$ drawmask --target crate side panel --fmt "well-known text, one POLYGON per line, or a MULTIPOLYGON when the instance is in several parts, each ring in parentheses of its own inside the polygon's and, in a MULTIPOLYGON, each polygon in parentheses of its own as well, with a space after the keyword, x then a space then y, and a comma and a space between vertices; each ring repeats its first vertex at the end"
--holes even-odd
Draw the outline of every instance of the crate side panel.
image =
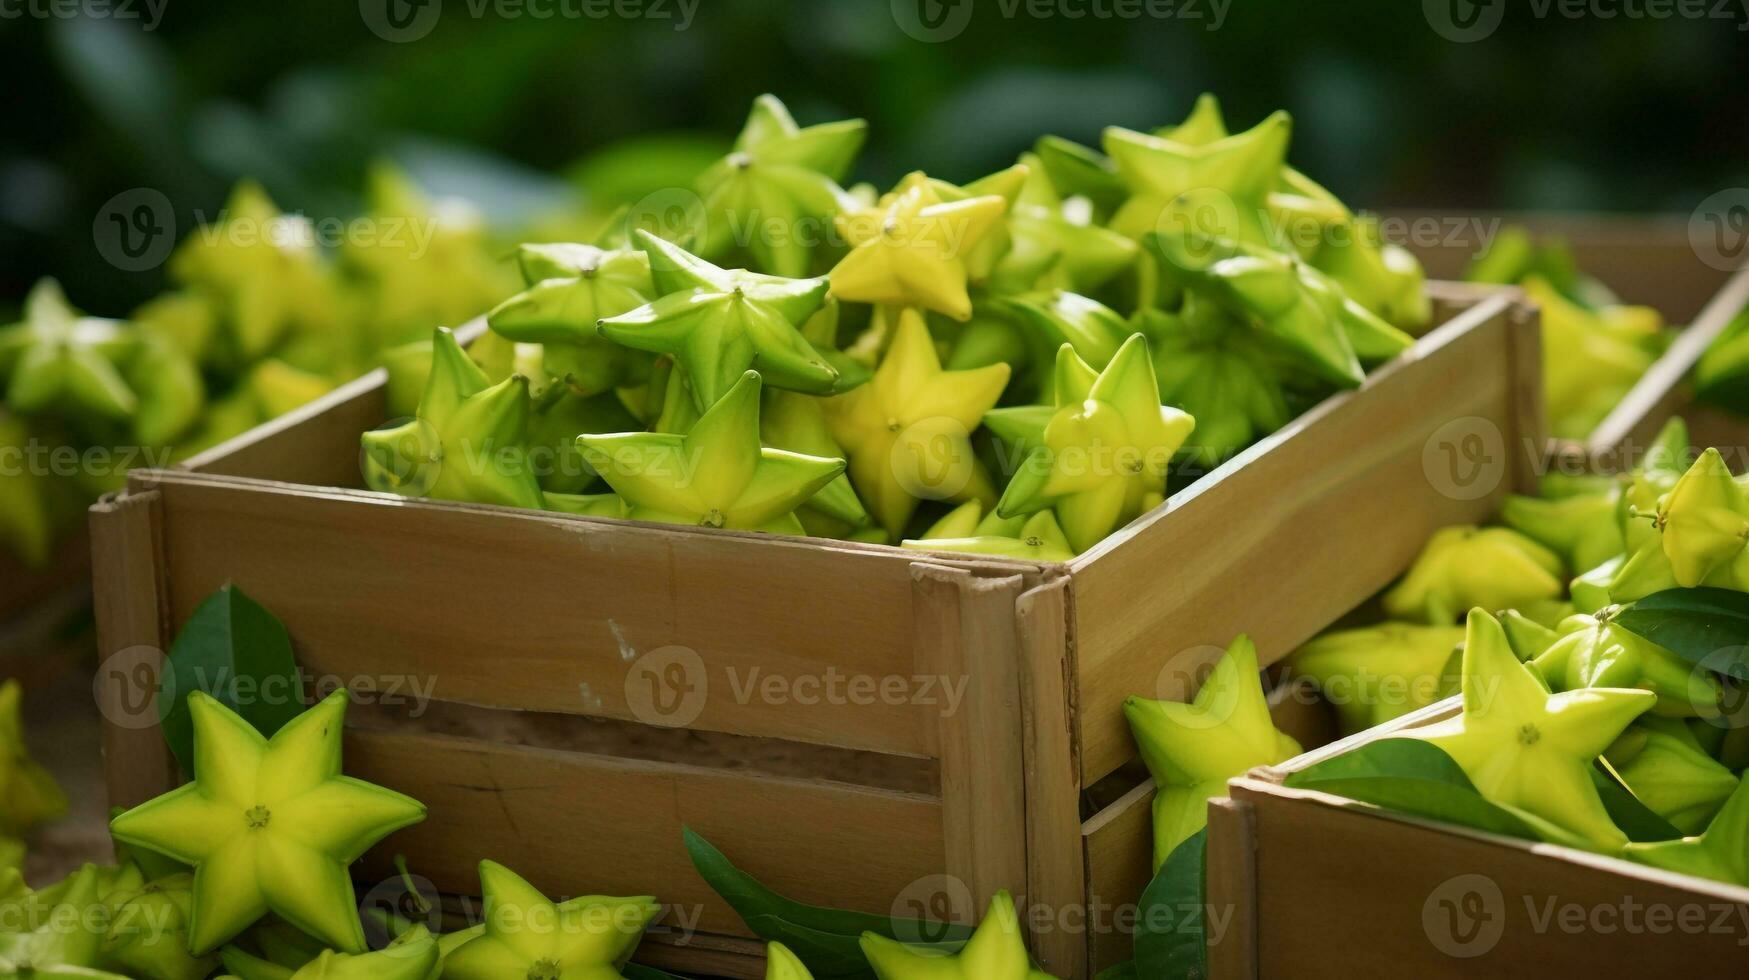
POLYGON ((926 757, 930 739, 920 716, 930 709, 880 694, 880 680, 915 674, 909 556, 828 548, 803 540, 691 532, 497 509, 433 505, 368 494, 321 491, 163 474, 157 484, 163 492, 172 629, 180 626, 204 597, 232 580, 286 622, 302 664, 316 675, 400 686, 401 691, 489 707, 577 714, 926 757))
POLYGON ((1388 584, 1411 560, 1431 532, 1444 525, 1480 521, 1494 512, 1511 485, 1518 436, 1505 312, 1461 329, 1422 357, 1412 354, 1356 392, 1324 407, 1286 438, 1167 502, 1165 511, 1076 570, 1075 608, 1084 781, 1089 785, 1133 756, 1120 705, 1131 694, 1182 700, 1192 692, 1200 671, 1242 632, 1255 639, 1263 664, 1271 663, 1388 584), (1480 456, 1454 456, 1472 444, 1483 447, 1480 456))
POLYGON ((1740 975, 1748 907, 1702 893, 1628 877, 1526 848, 1481 840, 1304 799, 1242 790, 1242 798, 1255 809, 1258 977, 1345 980, 1358 976, 1545 978, 1552 975, 1647 976, 1667 974, 1673 961, 1696 975, 1740 975))
POLYGON ((724 935, 748 936, 747 927, 696 873, 683 846, 682 827, 691 827, 765 885, 799 902, 885 914, 905 887, 944 868, 939 801, 818 781, 804 781, 517 747, 441 736, 394 734, 353 730, 345 742, 348 773, 414 796, 430 808, 431 819, 394 835, 365 859, 365 878, 379 881, 395 874, 389 858, 403 853, 412 867, 446 893, 478 894, 477 861, 486 856, 512 867, 550 896, 650 894, 671 907, 669 923, 724 935))

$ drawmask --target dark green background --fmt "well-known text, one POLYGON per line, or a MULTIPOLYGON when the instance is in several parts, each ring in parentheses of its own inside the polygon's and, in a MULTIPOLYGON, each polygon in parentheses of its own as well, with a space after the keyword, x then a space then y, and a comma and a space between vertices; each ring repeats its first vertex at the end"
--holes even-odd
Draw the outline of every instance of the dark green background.
POLYGON ((729 141, 754 94, 778 92, 805 123, 852 114, 869 118, 873 133, 857 175, 885 185, 913 167, 961 180, 1003 165, 1045 130, 1092 141, 1104 123, 1151 127, 1177 118, 1203 89, 1221 94, 1233 123, 1247 125, 1280 106, 1298 120, 1293 162, 1362 205, 1688 211, 1714 190, 1749 184, 1749 36, 1740 0, 1731 0, 1732 19, 1538 18, 1529 0, 1512 0, 1496 34, 1475 44, 1452 44, 1430 28, 1419 0, 1235 0, 1220 31, 1203 21, 1004 16, 999 0, 976 0, 971 26, 950 43, 924 44, 900 32, 887 0, 703 0, 691 28, 677 33, 673 21, 473 16, 467 0, 447 0, 435 30, 419 41, 392 45, 367 30, 357 0, 228 3, 169 0, 156 31, 135 20, 18 16, 32 0, 5 0, 0 26, 0 86, 8 93, 0 146, 0 305, 12 305, 37 275, 58 275, 84 307, 117 314, 160 287, 160 271, 125 274, 103 263, 92 242, 91 220, 111 194, 143 185, 164 190, 177 208, 179 227, 217 208, 233 178, 259 175, 284 206, 314 215, 350 214, 365 162, 386 152, 441 189, 479 196, 501 222, 567 203, 579 160, 615 140, 664 132, 693 133, 710 149, 729 141))

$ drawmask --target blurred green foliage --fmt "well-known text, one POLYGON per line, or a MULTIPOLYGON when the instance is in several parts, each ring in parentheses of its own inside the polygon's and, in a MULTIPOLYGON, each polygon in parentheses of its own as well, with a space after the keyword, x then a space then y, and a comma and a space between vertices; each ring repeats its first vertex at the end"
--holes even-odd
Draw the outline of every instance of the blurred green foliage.
MULTIPOLYGON (((670 0, 667 19, 531 15, 568 0, 535 0, 526 8, 488 0, 448 0, 428 36, 394 44, 371 32, 361 11, 383 0, 216 4, 164 0, 161 20, 148 32, 140 19, 0 18, 0 83, 10 95, 0 142, 0 296, 19 298, 38 275, 57 275, 86 308, 117 315, 161 289, 163 269, 124 273, 100 260, 91 223, 110 196, 137 186, 161 189, 175 205, 180 231, 215 213, 235 178, 254 175, 283 206, 317 217, 357 213, 365 168, 378 154, 393 157, 435 192, 471 196, 503 227, 582 207, 577 190, 618 197, 665 185, 723 147, 755 93, 779 92, 803 121, 863 115, 876 135, 854 176, 888 186, 910 166, 958 180, 1000 168, 1044 131, 1091 142, 1105 124, 1151 127, 1182 116, 1199 91, 1218 92, 1238 126, 1284 106, 1296 115, 1295 161, 1345 199, 1368 205, 1688 211, 1711 191, 1749 183, 1749 92, 1740 82, 1749 42, 1744 19, 1537 18, 1517 3, 1491 38, 1462 45, 1439 36, 1415 0, 1234 0, 1214 31, 1215 0, 1184 0, 1202 19, 1035 18, 1013 0, 973 0, 972 22, 952 41, 925 44, 903 33, 887 0, 703 0, 685 31, 670 0), (591 156, 628 138, 654 139, 659 155, 622 147, 591 156)), ((1061 11, 1110 9, 1091 0, 1064 0, 1061 11)))

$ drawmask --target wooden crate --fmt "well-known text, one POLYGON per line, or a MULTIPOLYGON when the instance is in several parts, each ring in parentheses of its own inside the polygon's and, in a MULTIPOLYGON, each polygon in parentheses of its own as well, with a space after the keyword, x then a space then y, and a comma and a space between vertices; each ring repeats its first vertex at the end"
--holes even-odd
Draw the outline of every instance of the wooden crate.
MULTIPOLYGON (((1135 902, 1147 873, 1146 797, 1120 707, 1126 695, 1185 696, 1216 650, 1245 631, 1272 662, 1388 583, 1433 529, 1490 515, 1506 492, 1532 486, 1542 440, 1536 319, 1509 291, 1435 283, 1440 326, 1355 392, 1333 397, 1068 564, 983 560, 843 542, 725 532, 400 498, 357 489, 357 434, 384 418, 381 375, 366 378, 233 444, 197 472, 145 471, 93 510, 100 640, 105 653, 163 647, 207 594, 232 580, 286 621, 302 665, 318 676, 427 679, 435 685, 428 712, 356 709, 349 720, 348 771, 425 800, 433 816, 387 842, 444 891, 471 893, 482 856, 515 866, 550 894, 654 892, 697 930, 647 941, 641 955, 660 966, 759 977, 759 945, 689 866, 680 828, 694 828, 765 883, 801 901, 887 913, 946 883, 956 913, 971 915, 1001 887, 1065 922, 1075 911, 1135 902), (828 676, 892 680, 914 697, 806 698, 801 693, 828 676), (1450 448, 1484 435, 1486 465, 1457 478, 1443 470, 1450 448), (953 710, 923 693, 914 677, 946 677, 965 692, 953 710), (754 693, 753 672, 787 696, 754 693)), ((106 682, 106 770, 113 803, 132 804, 171 787, 177 778, 158 731, 127 716, 153 678, 149 663, 106 682)), ((1054 974, 1077 979, 1128 955, 1121 929, 1034 926, 1033 947, 1054 974)), ((385 873, 381 855, 366 859, 365 876, 385 873)))
POLYGON ((1329 980, 1382 976, 1543 980, 1550 976, 1742 976, 1749 952, 1749 890, 1565 848, 1515 839, 1394 813, 1349 799, 1282 786, 1287 775, 1382 737, 1449 718, 1461 710, 1460 698, 1453 699, 1231 782, 1231 798, 1213 803, 1210 816, 1208 903, 1230 920, 1219 940, 1210 944, 1210 976, 1216 980, 1329 980))
POLYGON ((1397 212, 1385 216, 1389 229, 1408 233, 1404 244, 1421 260, 1431 277, 1459 279, 1487 239, 1507 225, 1524 225, 1539 237, 1560 237, 1570 244, 1579 268, 1609 286, 1625 302, 1659 309, 1668 322, 1685 327, 1672 345, 1589 436, 1582 441, 1556 440, 1550 452, 1558 464, 1608 472, 1630 472, 1665 422, 1680 414, 1688 423, 1696 445, 1749 448, 1749 420, 1694 402, 1688 380, 1697 361, 1725 327, 1749 305, 1749 265, 1733 274, 1701 260, 1691 242, 1687 219, 1541 213, 1451 214, 1397 212))

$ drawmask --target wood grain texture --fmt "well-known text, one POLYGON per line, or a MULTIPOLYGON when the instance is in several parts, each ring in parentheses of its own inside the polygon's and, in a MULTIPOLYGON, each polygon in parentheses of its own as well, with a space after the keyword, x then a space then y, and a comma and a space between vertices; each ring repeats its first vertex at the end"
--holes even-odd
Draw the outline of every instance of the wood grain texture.
POLYGON ((1017 604, 1026 743, 1025 776, 1028 848, 1028 874, 1026 892, 1030 906, 1054 912, 1051 928, 1034 924, 1030 947, 1043 969, 1059 977, 1078 977, 1087 973, 1088 957, 1086 931, 1067 928, 1065 914, 1085 909, 1085 874, 1083 849, 1079 846, 1081 789, 1072 720, 1073 630, 1068 617, 1068 580, 1060 577, 1023 594, 1017 604))
POLYGON ((1257 932, 1262 924, 1255 918, 1258 907, 1255 855, 1254 816, 1249 803, 1224 797, 1210 802, 1205 873, 1205 899, 1210 913, 1206 932, 1209 974, 1213 978, 1255 977, 1256 971, 1257 932))
POLYGON ((156 689, 169 638, 162 601, 163 585, 160 496, 154 492, 107 497, 92 508, 90 518, 99 658, 96 681, 100 710, 105 720, 103 742, 106 784, 110 806, 135 806, 176 786, 178 771, 157 723, 156 689))
POLYGON ((1027 882, 1026 806, 1019 645, 1016 634, 1015 603, 1023 587, 1020 575, 983 579, 962 569, 917 562, 912 567, 916 645, 925 673, 942 679, 937 688, 964 688, 963 702, 932 705, 940 755, 943 829, 947 874, 964 882, 972 907, 953 910, 961 921, 975 922, 998 890, 1024 895, 1027 882))
POLYGON ((492 707, 569 713, 793 740, 921 757, 930 755, 934 721, 931 707, 885 696, 870 683, 917 674, 909 552, 842 549, 806 539, 706 532, 505 509, 418 502, 363 492, 314 490, 164 472, 148 478, 163 494, 171 624, 179 626, 210 591, 231 579, 286 622, 302 664, 319 674, 429 684, 433 698, 492 707))
POLYGON ((428 806, 431 818, 390 838, 364 860, 364 878, 377 881, 394 874, 388 859, 398 852, 443 892, 478 893, 477 862, 487 856, 517 870, 549 896, 653 894, 670 908, 668 924, 729 936, 751 936, 745 925, 694 871, 682 844, 682 827, 690 827, 719 847, 733 862, 776 891, 806 903, 886 914, 895 896, 919 878, 943 872, 940 801, 822 781, 795 780, 493 744, 441 736, 413 736, 352 730, 345 743, 347 773, 410 794, 428 806), (855 873, 842 873, 853 854, 855 873))
POLYGON ((1510 472, 1521 458, 1506 443, 1519 429, 1512 354, 1512 293, 1501 293, 1483 301, 1422 339, 1409 353, 1373 374, 1359 391, 1333 397, 1080 557, 1071 566, 1079 684, 1078 698, 1083 785, 1090 785, 1134 755, 1119 707, 1127 695, 1188 698, 1198 664, 1212 661, 1241 632, 1254 638, 1264 664, 1275 661, 1390 582, 1437 527, 1487 518, 1515 483, 1510 472), (1486 460, 1447 475, 1439 448, 1467 441, 1472 433, 1484 443, 1486 460))

